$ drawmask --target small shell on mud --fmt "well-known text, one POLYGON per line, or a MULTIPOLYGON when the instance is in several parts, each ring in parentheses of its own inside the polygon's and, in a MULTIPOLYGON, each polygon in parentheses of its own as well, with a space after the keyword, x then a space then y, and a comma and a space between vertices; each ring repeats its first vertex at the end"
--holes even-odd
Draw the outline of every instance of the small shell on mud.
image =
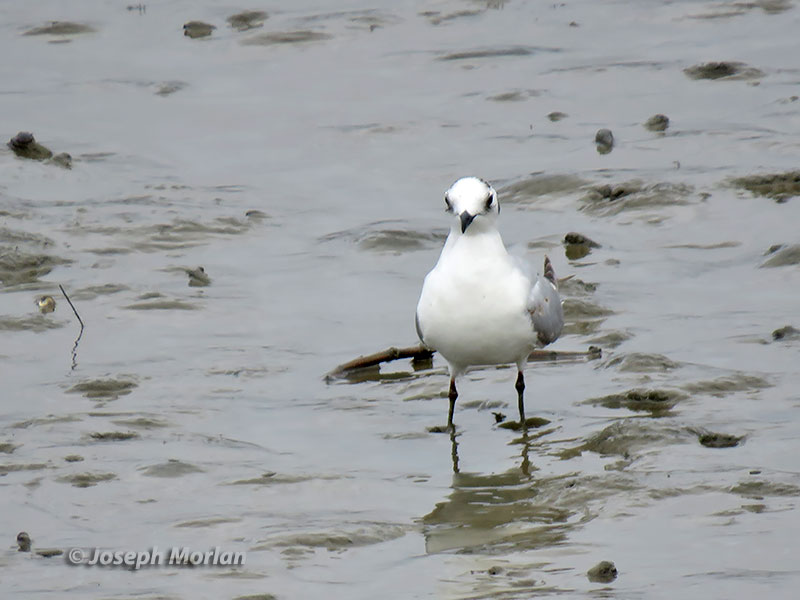
POLYGON ((54 312, 56 307, 56 303, 52 296, 45 295, 45 296, 38 297, 35 301, 41 313, 45 314, 54 312))

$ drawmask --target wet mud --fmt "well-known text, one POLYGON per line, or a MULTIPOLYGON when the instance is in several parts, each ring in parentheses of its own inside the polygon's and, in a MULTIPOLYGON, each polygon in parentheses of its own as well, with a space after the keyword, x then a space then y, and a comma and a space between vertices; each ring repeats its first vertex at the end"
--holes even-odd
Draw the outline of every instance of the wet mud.
POLYGON ((791 127, 797 109, 794 4, 786 1, 594 5, 449 1, 426 6, 352 4, 327 11, 303 2, 281 10, 222 2, 210 12, 184 13, 170 0, 161 7, 90 2, 44 17, 26 3, 7 4, 0 41, 3 115, 15 115, 0 150, 0 370, 4 393, 0 448, 7 552, 0 559, 0 577, 8 595, 35 599, 102 589, 104 597, 349 598, 395 593, 405 597, 491 598, 645 596, 659 588, 677 596, 776 597, 793 593, 800 581, 791 549, 800 488, 796 467, 797 343, 797 151, 791 127), (471 173, 494 182, 503 209, 497 222, 507 247, 536 268, 548 253, 558 274, 567 322, 559 340, 525 367, 527 428, 518 425, 513 367, 475 367, 460 378, 455 432, 438 433, 447 411, 447 364, 438 354, 326 378, 333 367, 378 349, 417 344, 413 315, 422 279, 436 261, 450 225, 440 195, 454 179, 471 173), (140 550, 173 544, 247 552, 247 564, 236 568, 149 569, 143 579, 100 567, 75 570, 56 555, 72 547, 140 550), (599 155, 595 135, 613 131, 613 151, 599 155), (63 284, 85 324, 83 334, 58 285, 63 284), (13 536, 22 529, 35 538, 24 553, 13 536))

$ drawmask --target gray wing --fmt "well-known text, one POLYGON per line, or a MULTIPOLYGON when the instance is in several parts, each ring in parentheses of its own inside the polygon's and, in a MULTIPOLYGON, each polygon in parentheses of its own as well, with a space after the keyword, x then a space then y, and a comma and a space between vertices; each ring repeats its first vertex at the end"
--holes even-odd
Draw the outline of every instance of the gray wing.
POLYGON ((564 323, 562 303, 558 290, 556 276, 549 258, 545 256, 543 276, 538 276, 536 281, 531 290, 528 301, 528 309, 533 327, 537 334, 538 340, 543 346, 553 342, 560 336, 564 323))

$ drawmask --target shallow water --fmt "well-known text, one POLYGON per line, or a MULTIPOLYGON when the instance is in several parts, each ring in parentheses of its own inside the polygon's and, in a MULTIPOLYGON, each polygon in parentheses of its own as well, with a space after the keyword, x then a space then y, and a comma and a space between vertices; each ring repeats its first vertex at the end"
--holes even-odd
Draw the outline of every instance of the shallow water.
POLYGON ((797 9, 792 3, 640 2, 548 4, 444 1, 433 3, 298 2, 287 8, 173 1, 132 9, 101 2, 4 3, 0 12, 0 71, 4 139, 26 130, 55 153, 70 152, 73 168, 18 158, 4 146, 0 149, 0 370, 5 402, 0 424, 0 529, 8 542, 0 554, 0 581, 15 596, 124 598, 365 597, 525 598, 558 594, 595 597, 793 597, 800 578, 793 546, 800 482, 797 464, 800 342, 789 337, 773 342, 772 330, 797 323, 800 270, 786 252, 796 245, 800 202, 793 187, 748 186, 735 178, 796 170, 800 119, 797 9), (538 265, 547 251, 565 285, 567 327, 555 351, 603 347, 602 359, 533 363, 527 368, 527 413, 550 421, 525 435, 496 426, 493 412, 514 415, 513 370, 474 369, 460 386, 456 438, 427 431, 446 420, 446 368, 441 359, 415 372, 406 360, 355 379, 325 382, 326 372, 357 355, 416 342, 412 315, 423 277, 435 262, 447 228, 441 195, 453 180, 470 173, 493 181, 503 206, 499 225, 509 247, 538 265), (24 529, 36 548, 135 550, 179 546, 247 553, 244 567, 148 568, 145 576, 114 567, 71 567, 62 558, 16 552, 15 535, 24 529), (683 70, 714 61, 740 62, 747 76, 693 80, 683 70), (243 8, 269 12, 263 26, 239 32, 225 21, 243 8), (611 583, 590 582, 585 572, 602 560, 613 560, 620 575, 611 583), (562 239, 576 231, 600 244, 568 259, 562 239), (79 23, 81 33, 24 35, 53 21, 79 23), (217 26, 207 38, 189 39, 181 26, 192 19, 217 26), (612 129, 616 145, 600 155, 593 140, 599 128, 612 129), (57 285, 64 285, 86 325, 76 348, 79 325, 57 285), (663 135, 642 126, 656 112, 671 119, 663 135), (52 294, 57 311, 39 315, 34 299, 52 294), (202 265, 211 283, 195 286, 189 272, 202 265))

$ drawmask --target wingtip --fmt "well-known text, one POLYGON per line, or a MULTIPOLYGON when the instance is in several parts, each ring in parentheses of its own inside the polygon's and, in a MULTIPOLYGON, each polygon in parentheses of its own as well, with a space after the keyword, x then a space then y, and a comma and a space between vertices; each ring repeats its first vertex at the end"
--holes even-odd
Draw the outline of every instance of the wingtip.
POLYGON ((544 277, 557 287, 558 285, 554 269, 548 256, 545 254, 544 261, 544 277))

